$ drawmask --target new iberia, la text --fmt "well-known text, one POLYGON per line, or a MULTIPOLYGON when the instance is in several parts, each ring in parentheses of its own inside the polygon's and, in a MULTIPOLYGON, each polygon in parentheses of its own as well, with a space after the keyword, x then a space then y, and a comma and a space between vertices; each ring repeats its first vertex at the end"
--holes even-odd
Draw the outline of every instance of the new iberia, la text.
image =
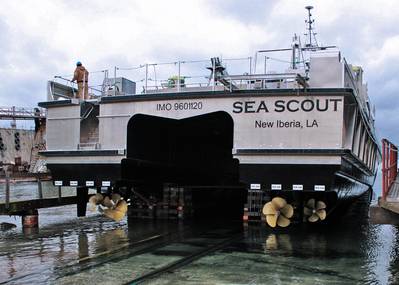
POLYGON ((280 120, 272 121, 268 121, 256 120, 255 123, 255 128, 305 128, 303 127, 310 128, 315 128, 319 127, 319 124, 317 120, 313 119, 314 120, 306 120, 304 124, 300 121, 296 120, 286 121, 280 120))

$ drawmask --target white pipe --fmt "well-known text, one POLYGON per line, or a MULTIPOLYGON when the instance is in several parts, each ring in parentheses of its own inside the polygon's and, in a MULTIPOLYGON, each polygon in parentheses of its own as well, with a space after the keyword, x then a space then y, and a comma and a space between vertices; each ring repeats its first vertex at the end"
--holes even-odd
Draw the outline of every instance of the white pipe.
POLYGON ((178 83, 177 87, 177 91, 180 92, 180 76, 181 68, 180 70, 181 66, 180 67, 181 62, 179 60, 178 62, 178 75, 177 82, 178 80, 177 85, 178 83))
POLYGON ((148 81, 148 64, 145 64, 145 93, 144 91, 145 95, 147 93, 148 81))
POLYGON ((215 68, 216 70, 215 63, 216 63, 215 60, 215 58, 212 62, 213 74, 213 84, 212 91, 215 91, 215 83, 216 85, 215 78, 216 78, 215 73, 215 68))
POLYGON ((115 65, 114 70, 114 88, 113 86, 114 90, 114 96, 116 96, 116 76, 117 68, 115 65))

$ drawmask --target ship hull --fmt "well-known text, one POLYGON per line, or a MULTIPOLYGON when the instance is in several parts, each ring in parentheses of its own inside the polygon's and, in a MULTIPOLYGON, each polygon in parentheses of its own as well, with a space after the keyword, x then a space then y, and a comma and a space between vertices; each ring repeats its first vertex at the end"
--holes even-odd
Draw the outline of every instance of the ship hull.
MULTIPOLYGON (((311 198, 325 202, 327 206, 327 221, 334 221, 346 215, 348 211, 357 201, 366 196, 365 203, 369 202, 370 194, 375 175, 366 175, 360 171, 355 172, 355 176, 344 172, 343 166, 329 165, 277 165, 255 164, 240 164, 239 169, 240 182, 245 185, 261 184, 263 193, 257 207, 257 212, 269 200, 275 197, 281 197, 298 209, 302 209, 303 205, 311 198), (303 190, 293 190, 293 185, 301 186, 303 190), (277 185, 282 190, 271 190, 277 185)), ((113 181, 121 181, 121 164, 49 164, 48 167, 51 171, 54 180, 58 185, 67 186, 75 185, 86 186, 115 186, 113 181)), ((161 200, 162 190, 162 182, 150 185, 153 192, 144 194, 157 195, 161 200)), ((213 193, 212 200, 222 202, 226 201, 226 193, 219 189, 220 196, 213 193)), ((304 218, 299 211, 291 222, 301 222, 304 218)), ((252 189, 248 189, 250 198, 252 189)), ((232 191, 240 191, 239 187, 232 191)), ((242 196, 235 196, 240 199, 242 200, 242 196)))
POLYGON ((263 185, 271 185, 271 187, 266 189, 260 189, 263 193, 259 196, 259 190, 249 190, 248 201, 246 205, 252 218, 259 219, 262 215, 256 216, 261 213, 264 204, 275 197, 279 197, 283 198, 297 210, 291 221, 292 223, 306 221, 302 209, 311 198, 326 203, 327 219, 323 222, 332 221, 336 221, 345 216, 352 207, 361 197, 368 196, 366 203, 370 202, 372 187, 372 182, 375 178, 374 174, 370 176, 361 175, 354 177, 342 171, 341 167, 335 166, 305 165, 242 165, 240 175, 243 180, 254 182, 259 182, 263 185), (293 184, 297 188, 302 190, 293 190, 293 184), (282 188, 276 190, 270 188, 282 188))
POLYGON ((82 107, 67 102, 61 107, 59 102, 47 104, 53 132, 49 133, 48 151, 44 152, 56 184, 61 186, 102 187, 114 187, 119 179, 128 180, 133 184, 151 184, 151 187, 142 187, 144 195, 150 196, 155 192, 161 193, 163 182, 198 186, 201 182, 208 186, 223 186, 227 180, 230 186, 234 184, 234 179, 248 190, 262 190, 265 194, 265 200, 260 201, 257 210, 259 216, 265 202, 276 196, 284 198, 301 213, 307 202, 313 198, 327 204, 327 217, 332 216, 335 209, 351 203, 369 191, 374 181, 380 154, 370 118, 359 104, 358 98, 352 89, 341 88, 337 89, 277 90, 253 90, 234 93, 222 92, 171 94, 167 96, 160 94, 141 96, 124 96, 101 99, 99 103, 99 116, 87 117, 84 125, 79 115, 82 107), (87 137, 83 130, 90 128, 98 128, 99 139, 92 150, 80 149, 86 145, 80 143, 87 137), (70 136, 61 136, 56 127, 64 116, 70 118, 70 136), (239 162, 236 170, 232 160, 239 162), (124 159, 127 170, 123 171, 124 159))

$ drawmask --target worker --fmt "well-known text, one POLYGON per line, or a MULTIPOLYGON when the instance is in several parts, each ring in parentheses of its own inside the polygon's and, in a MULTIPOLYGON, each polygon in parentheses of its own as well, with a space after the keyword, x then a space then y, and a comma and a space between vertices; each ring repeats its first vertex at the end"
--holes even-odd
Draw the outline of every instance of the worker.
POLYGON ((89 73, 85 68, 79 60, 76 64, 76 68, 74 72, 74 76, 72 80, 70 81, 74 82, 76 79, 78 86, 78 91, 77 98, 80 99, 85 100, 89 98, 88 89, 88 77, 89 73))

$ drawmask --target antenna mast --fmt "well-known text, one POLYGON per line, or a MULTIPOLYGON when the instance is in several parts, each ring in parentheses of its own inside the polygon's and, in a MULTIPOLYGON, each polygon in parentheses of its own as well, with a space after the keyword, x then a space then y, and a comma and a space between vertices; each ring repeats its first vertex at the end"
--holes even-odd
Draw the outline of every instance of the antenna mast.
POLYGON ((308 33, 304 35, 308 36, 308 43, 306 43, 306 47, 318 47, 318 44, 316 38, 316 32, 315 34, 313 25, 315 20, 313 19, 312 18, 311 10, 313 9, 313 6, 307 6, 304 8, 308 10, 308 19, 304 21, 307 25, 307 29, 308 33), (313 39, 312 37, 313 35, 313 39))

